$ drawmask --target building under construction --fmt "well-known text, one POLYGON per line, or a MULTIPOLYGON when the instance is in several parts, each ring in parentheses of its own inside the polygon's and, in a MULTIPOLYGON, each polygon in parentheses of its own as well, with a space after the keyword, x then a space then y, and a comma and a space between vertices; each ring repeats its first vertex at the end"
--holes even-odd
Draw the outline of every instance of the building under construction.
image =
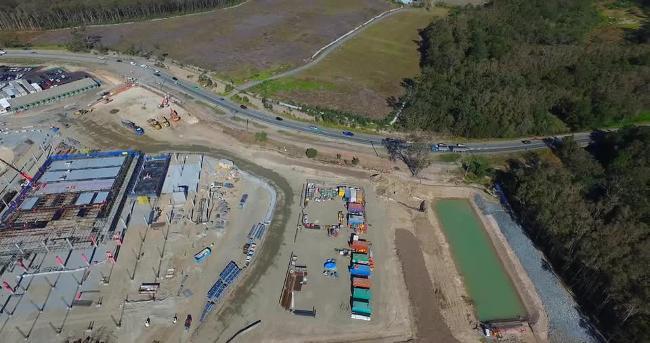
POLYGON ((32 181, 22 188, 0 216, 0 259, 11 259, 41 250, 49 250, 64 247, 81 247, 101 241, 110 236, 117 223, 127 195, 127 189, 130 184, 135 169, 141 164, 142 156, 138 152, 128 150, 124 151, 97 152, 88 154, 51 155, 33 177, 32 181))

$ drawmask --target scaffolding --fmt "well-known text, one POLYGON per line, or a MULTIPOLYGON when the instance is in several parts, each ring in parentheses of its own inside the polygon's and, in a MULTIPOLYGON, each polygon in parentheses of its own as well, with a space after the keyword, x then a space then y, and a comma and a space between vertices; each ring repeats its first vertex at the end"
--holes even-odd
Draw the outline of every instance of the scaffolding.
MULTIPOLYGON (((54 250, 62 248, 85 247, 96 242, 105 234, 103 230, 115 221, 110 217, 118 214, 111 212, 115 203, 120 204, 122 199, 117 198, 125 196, 124 187, 129 187, 133 161, 135 157, 139 158, 140 154, 133 151, 117 151, 115 152, 100 152, 88 154, 60 155, 52 155, 39 169, 32 184, 22 189, 20 193, 12 202, 9 210, 3 213, 3 222, 0 228, 0 258, 23 256, 33 252, 54 250), (78 164, 87 164, 89 171, 102 166, 93 164, 92 159, 110 157, 125 156, 117 176, 113 179, 110 190, 89 192, 79 189, 64 190, 48 194, 40 191, 49 183, 62 183, 58 180, 38 182, 54 161, 78 161, 78 164)), ((95 182, 106 181, 100 177, 95 182)))

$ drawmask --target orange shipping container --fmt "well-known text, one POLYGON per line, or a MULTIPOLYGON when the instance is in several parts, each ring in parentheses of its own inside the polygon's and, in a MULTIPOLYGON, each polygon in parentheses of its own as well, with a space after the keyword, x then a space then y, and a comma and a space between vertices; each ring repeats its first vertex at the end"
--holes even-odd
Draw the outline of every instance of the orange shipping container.
POLYGON ((354 251, 352 252, 368 253, 369 250, 368 245, 366 242, 360 241, 354 241, 351 245, 351 249, 354 251))
POLYGON ((361 288, 365 288, 367 289, 371 288, 371 281, 370 279, 360 278, 355 277, 354 279, 353 277, 353 287, 361 288))

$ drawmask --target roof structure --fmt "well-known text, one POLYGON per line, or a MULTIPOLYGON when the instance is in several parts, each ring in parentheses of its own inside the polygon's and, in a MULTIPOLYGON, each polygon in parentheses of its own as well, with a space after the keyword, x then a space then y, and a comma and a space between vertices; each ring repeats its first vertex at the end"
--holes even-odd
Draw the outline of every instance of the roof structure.
POLYGON ((71 95, 75 93, 97 87, 99 86, 98 82, 91 78, 85 78, 47 89, 43 91, 25 95, 20 97, 14 98, 8 100, 12 109, 16 110, 45 102, 53 101, 65 96, 71 95))

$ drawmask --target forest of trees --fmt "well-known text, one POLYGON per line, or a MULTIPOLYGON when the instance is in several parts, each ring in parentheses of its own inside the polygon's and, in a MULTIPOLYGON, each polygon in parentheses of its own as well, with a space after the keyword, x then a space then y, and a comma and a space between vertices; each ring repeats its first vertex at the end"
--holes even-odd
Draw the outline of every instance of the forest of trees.
POLYGON ((650 48, 647 22, 638 30, 617 42, 599 40, 593 33, 602 23, 592 0, 495 0, 482 7, 469 7, 453 11, 449 17, 435 21, 421 32, 421 76, 411 82, 406 82, 405 108, 400 117, 400 125, 406 129, 414 129, 473 137, 507 137, 565 132, 605 126, 632 119, 650 110, 650 48))
POLYGON ((554 156, 543 158, 532 154, 522 161, 512 161, 508 170, 498 177, 516 214, 531 238, 543 251, 554 268, 576 295, 577 300, 611 342, 650 342, 650 127, 632 127, 609 133, 600 133, 587 149, 580 148, 570 137, 555 143, 554 156))
POLYGON ((1 0, 0 5, 0 30, 38 30, 96 24, 114 23, 132 20, 136 20, 203 11, 211 9, 230 6, 238 4, 241 0, 1 0))

